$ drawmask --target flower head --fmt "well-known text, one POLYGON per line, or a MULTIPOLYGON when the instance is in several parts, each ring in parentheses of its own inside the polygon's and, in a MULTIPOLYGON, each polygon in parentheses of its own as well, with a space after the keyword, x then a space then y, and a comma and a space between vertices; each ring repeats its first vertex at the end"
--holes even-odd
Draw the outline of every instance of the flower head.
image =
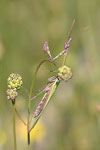
POLYGON ((58 70, 58 75, 61 79, 66 81, 70 79, 72 77, 72 73, 71 68, 68 67, 64 65, 65 66, 60 67, 58 70))
POLYGON ((7 92, 6 90, 8 100, 11 100, 9 99, 14 100, 18 95, 18 94, 16 90, 17 89, 7 89, 7 92))
POLYGON ((8 78, 8 88, 10 89, 14 89, 19 90, 21 88, 22 84, 22 78, 19 74, 15 73, 14 73, 10 74, 10 76, 8 78))

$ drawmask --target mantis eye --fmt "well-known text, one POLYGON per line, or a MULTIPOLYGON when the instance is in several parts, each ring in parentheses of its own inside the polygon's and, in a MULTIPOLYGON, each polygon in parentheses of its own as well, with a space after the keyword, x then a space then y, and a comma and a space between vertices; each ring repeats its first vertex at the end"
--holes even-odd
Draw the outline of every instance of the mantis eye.
POLYGON ((63 66, 58 69, 58 75, 61 79, 66 81, 70 79, 72 77, 72 73, 71 68, 64 65, 65 66, 63 66))

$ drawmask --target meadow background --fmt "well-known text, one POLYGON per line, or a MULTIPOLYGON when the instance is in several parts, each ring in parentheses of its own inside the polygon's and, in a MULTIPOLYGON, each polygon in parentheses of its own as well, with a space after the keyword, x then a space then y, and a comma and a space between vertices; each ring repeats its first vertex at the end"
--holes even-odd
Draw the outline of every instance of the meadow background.
MULTIPOLYGON (((31 149, 46 150, 100 150, 100 1, 98 0, 69 0, 19 0, 0 0, 0 150, 13 150, 12 118, 12 109, 11 102, 6 98, 7 80, 10 73, 15 72, 20 74, 23 79, 23 85, 25 89, 29 90, 34 70, 41 60, 48 58, 42 51, 43 45, 45 41, 48 41, 52 55, 55 56, 64 48, 64 42, 66 41, 70 27, 75 17, 76 21, 72 34, 73 39, 67 59, 66 64, 72 68, 73 74, 73 78, 68 83, 64 82, 61 83, 41 119, 31 135, 31 149), (77 37, 76 34, 85 27, 89 29, 81 32, 77 37)), ((35 95, 47 82, 48 77, 51 77, 55 73, 50 73, 45 70, 57 70, 51 65, 47 63, 40 68, 37 78, 34 91, 35 95)), ((25 150, 27 149, 26 129, 17 116, 16 119, 17 145, 18 150, 25 150)), ((27 103, 28 95, 23 88, 19 94, 19 96, 16 101, 16 106, 22 117, 26 120, 27 114, 27 103)), ((31 109, 31 114, 33 113, 41 97, 32 102, 31 109)), ((62 56, 57 62, 60 66, 62 60, 62 56)))

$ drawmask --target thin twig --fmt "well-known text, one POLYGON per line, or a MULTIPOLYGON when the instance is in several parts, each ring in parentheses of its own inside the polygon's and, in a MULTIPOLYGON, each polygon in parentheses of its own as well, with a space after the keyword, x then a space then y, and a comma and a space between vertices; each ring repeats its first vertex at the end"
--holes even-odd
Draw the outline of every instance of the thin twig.
POLYGON ((25 123, 25 122, 22 118, 18 112, 16 108, 15 107, 15 111, 20 120, 21 120, 26 127, 27 123, 25 123))
MULTIPOLYGON (((73 26, 74 28, 75 20, 76 19, 74 19, 71 26, 70 30, 68 35, 67 42, 65 42, 64 46, 67 51, 68 51, 69 46, 72 39, 70 36, 72 32, 73 26)), ((65 64, 67 53, 65 53, 63 58, 62 65, 63 66, 65 64)))

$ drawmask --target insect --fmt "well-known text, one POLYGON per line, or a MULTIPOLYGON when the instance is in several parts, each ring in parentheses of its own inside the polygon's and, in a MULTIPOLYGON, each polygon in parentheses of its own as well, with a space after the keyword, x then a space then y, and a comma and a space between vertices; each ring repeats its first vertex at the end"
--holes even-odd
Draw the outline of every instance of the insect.
MULTIPOLYGON (((37 107, 33 115, 29 124, 29 133, 33 127, 34 127, 38 120, 41 116, 47 105, 51 99, 51 98, 55 92, 55 91, 57 88, 59 84, 62 80, 68 81, 72 76, 71 68, 70 68, 66 66, 63 66, 59 68, 58 71, 58 75, 56 76, 54 76, 48 79, 48 83, 46 87, 42 92, 45 92, 43 97, 37 107)), ((36 99, 36 96, 31 99, 32 101, 35 97, 36 99)), ((41 95, 41 91, 38 95, 37 93, 37 97, 40 93, 41 95)))
POLYGON ((67 42, 65 42, 64 47, 65 49, 59 53, 56 57, 53 58, 51 55, 48 44, 46 41, 44 44, 44 50, 47 54, 48 55, 51 62, 53 62, 59 57, 64 54, 64 58, 63 61, 62 66, 58 68, 58 72, 57 76, 54 76, 48 79, 48 83, 45 89, 41 92, 37 94, 37 95, 30 99, 31 100, 32 100, 37 97, 37 96, 43 92, 45 92, 43 97, 37 107, 29 123, 28 129, 29 133, 34 127, 44 111, 48 103, 50 102, 51 98, 55 92, 59 84, 62 80, 67 81, 72 77, 72 73, 71 68, 68 67, 64 65, 65 60, 66 56, 67 52, 68 54, 68 49, 70 45, 70 43, 72 39, 70 36, 70 35, 72 31, 73 25, 74 27, 75 19, 73 22, 69 33, 67 42))

